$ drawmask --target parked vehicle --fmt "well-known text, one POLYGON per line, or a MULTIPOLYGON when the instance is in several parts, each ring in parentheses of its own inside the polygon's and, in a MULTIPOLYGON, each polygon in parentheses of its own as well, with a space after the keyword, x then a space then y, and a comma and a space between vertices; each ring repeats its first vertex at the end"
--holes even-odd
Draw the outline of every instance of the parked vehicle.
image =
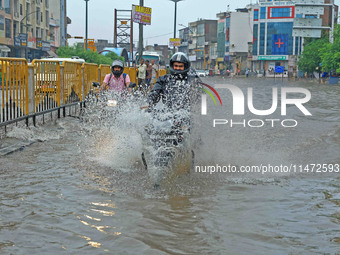
POLYGON ((204 77, 207 76, 206 71, 202 70, 196 70, 196 74, 200 77, 204 77))

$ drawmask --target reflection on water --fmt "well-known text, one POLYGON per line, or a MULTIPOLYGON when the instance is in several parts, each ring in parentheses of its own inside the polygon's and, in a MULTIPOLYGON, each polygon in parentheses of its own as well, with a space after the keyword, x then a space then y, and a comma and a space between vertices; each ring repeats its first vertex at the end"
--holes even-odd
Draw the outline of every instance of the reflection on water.
MULTIPOLYGON (((20 152, 0 158, 0 254, 60 254, 179 254, 334 254, 339 251, 340 233, 340 179, 339 174, 302 174, 268 175, 189 174, 179 175, 155 191, 140 161, 141 138, 136 129, 141 129, 147 120, 136 111, 131 110, 121 121, 126 123, 125 128, 118 128, 113 124, 102 127, 80 122, 72 117, 61 120, 56 125, 45 128, 44 134, 53 133, 53 139, 49 140, 45 134, 42 143, 38 142, 20 152)), ((278 82, 274 86, 300 86, 310 89, 313 98, 306 106, 314 116, 305 117, 293 107, 288 108, 289 118, 298 119, 299 126, 292 129, 276 128, 251 129, 219 127, 215 129, 211 128, 211 119, 216 117, 233 118, 227 107, 231 104, 230 95, 221 93, 226 108, 216 108, 208 101, 208 108, 215 111, 206 117, 195 116, 196 125, 193 131, 196 165, 231 164, 237 165, 271 164, 340 163, 340 116, 340 87, 306 83, 287 84, 278 82)), ((252 85, 257 96, 253 103, 259 108, 267 106, 271 99, 270 87, 275 82, 266 80, 236 80, 208 79, 210 83, 228 82, 237 85, 243 90, 252 85)), ((42 137, 41 129, 29 132, 18 129, 11 135, 20 139, 42 137)), ((247 112, 244 118, 255 118, 247 112)))

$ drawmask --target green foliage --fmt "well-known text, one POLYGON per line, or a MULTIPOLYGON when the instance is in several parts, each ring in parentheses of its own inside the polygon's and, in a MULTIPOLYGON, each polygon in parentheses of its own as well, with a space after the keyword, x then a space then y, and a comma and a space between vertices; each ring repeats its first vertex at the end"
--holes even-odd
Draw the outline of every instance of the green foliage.
POLYGON ((328 39, 326 38, 321 38, 323 39, 318 39, 311 41, 307 44, 306 44, 304 48, 303 53, 299 58, 298 65, 300 70, 311 73, 317 70, 317 69, 322 61, 321 58, 321 53, 323 49, 328 41, 328 39))
POLYGON ((60 47, 57 51, 58 56, 62 58, 69 58, 73 56, 78 56, 79 58, 83 58, 87 63, 104 64, 110 65, 114 61, 112 60, 120 59, 124 62, 124 57, 118 57, 116 53, 111 52, 106 55, 105 56, 97 53, 98 52, 94 52, 87 50, 87 51, 80 46, 72 46, 70 47, 60 47))
POLYGON ((334 43, 330 43, 328 40, 328 37, 325 36, 319 39, 310 40, 310 38, 305 45, 304 50, 302 54, 299 58, 298 65, 300 69, 306 72, 311 72, 315 71, 317 67, 321 64, 322 71, 330 72, 331 71, 335 71, 340 74, 340 26, 337 26, 334 30, 334 43))
POLYGON ((322 54, 321 59, 322 59, 323 67, 322 65, 324 71, 335 71, 340 74, 340 26, 337 26, 335 30, 334 31, 334 43, 327 43, 326 47, 322 50, 322 54))

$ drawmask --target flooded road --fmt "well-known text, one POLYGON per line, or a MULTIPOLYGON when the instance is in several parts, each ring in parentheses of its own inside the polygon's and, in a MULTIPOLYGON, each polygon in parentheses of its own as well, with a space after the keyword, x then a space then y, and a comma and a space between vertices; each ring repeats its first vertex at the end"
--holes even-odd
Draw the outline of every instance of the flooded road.
POLYGON ((279 109, 269 117, 277 119, 295 119, 299 124, 293 128, 266 125, 260 128, 220 125, 213 128, 212 121, 217 118, 237 121, 267 118, 252 115, 247 109, 244 116, 233 116, 231 111, 232 101, 229 91, 219 90, 224 106, 217 106, 208 98, 208 112, 207 116, 195 115, 192 134, 195 165, 190 174, 183 174, 166 182, 158 189, 154 189, 147 172, 143 167, 140 157, 143 142, 139 132, 148 121, 147 117, 135 110, 126 114, 120 122, 101 126, 94 123, 82 122, 78 119, 69 117, 29 130, 18 128, 8 134, 12 139, 35 140, 34 144, 21 151, 0 158, 0 254, 230 254, 336 254, 340 252, 340 172, 324 173, 299 172, 283 173, 225 173, 213 174, 194 171, 195 166, 233 165, 238 167, 270 164, 275 165, 340 164, 340 86, 320 85, 316 83, 300 82, 289 83, 271 80, 206 78, 208 84, 230 83, 238 86, 245 94, 248 87, 254 87, 254 107, 269 110, 271 99, 271 87, 304 87, 312 93, 312 99, 304 105, 313 115, 306 116, 294 106, 288 106, 287 116, 281 116, 279 109))

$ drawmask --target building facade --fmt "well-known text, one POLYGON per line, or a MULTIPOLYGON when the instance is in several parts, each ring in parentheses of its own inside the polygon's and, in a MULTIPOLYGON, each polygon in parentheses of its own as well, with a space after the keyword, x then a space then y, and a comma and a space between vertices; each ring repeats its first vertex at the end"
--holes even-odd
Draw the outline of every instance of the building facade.
POLYGON ((252 13, 249 9, 245 8, 237 9, 236 12, 223 12, 216 15, 219 19, 218 21, 217 36, 217 62, 219 70, 227 69, 234 73, 238 73, 242 70, 245 70, 247 67, 248 55, 248 42, 252 42, 252 23, 253 25, 252 13))
POLYGON ((310 0, 282 1, 260 0, 253 10, 253 31, 252 70, 271 75, 274 71, 276 66, 283 66, 285 71, 287 71, 289 76, 297 76, 297 64, 298 56, 303 52, 303 38, 308 37, 320 38, 322 29, 330 30, 332 25, 336 22, 337 12, 337 7, 333 3, 329 5, 330 0, 310 0), (334 13, 332 10, 334 7, 334 13))
POLYGON ((188 52, 189 58, 192 64, 192 67, 196 69, 213 69, 216 63, 217 54, 211 56, 211 52, 216 52, 217 46, 217 20, 205 20, 201 19, 194 22, 189 23, 189 39, 190 43, 188 43, 188 52), (215 51, 211 51, 210 49, 215 47, 215 51))
POLYGON ((27 55, 28 60, 38 59, 51 53, 51 46, 56 48, 63 44, 65 45, 66 39, 63 41, 61 34, 62 29, 66 31, 66 26, 62 27, 61 23, 62 15, 62 7, 65 12, 64 16, 66 17, 66 0, 0 0, 0 52, 1 56, 18 57, 26 57, 27 55))
POLYGON ((295 9, 294 2, 290 1, 274 1, 261 0, 258 5, 254 7, 253 12, 253 65, 252 67, 253 71, 270 74, 274 72, 276 66, 284 66, 285 71, 295 72, 297 56, 301 53, 302 45, 302 37, 293 36, 293 26, 295 15, 295 9))

